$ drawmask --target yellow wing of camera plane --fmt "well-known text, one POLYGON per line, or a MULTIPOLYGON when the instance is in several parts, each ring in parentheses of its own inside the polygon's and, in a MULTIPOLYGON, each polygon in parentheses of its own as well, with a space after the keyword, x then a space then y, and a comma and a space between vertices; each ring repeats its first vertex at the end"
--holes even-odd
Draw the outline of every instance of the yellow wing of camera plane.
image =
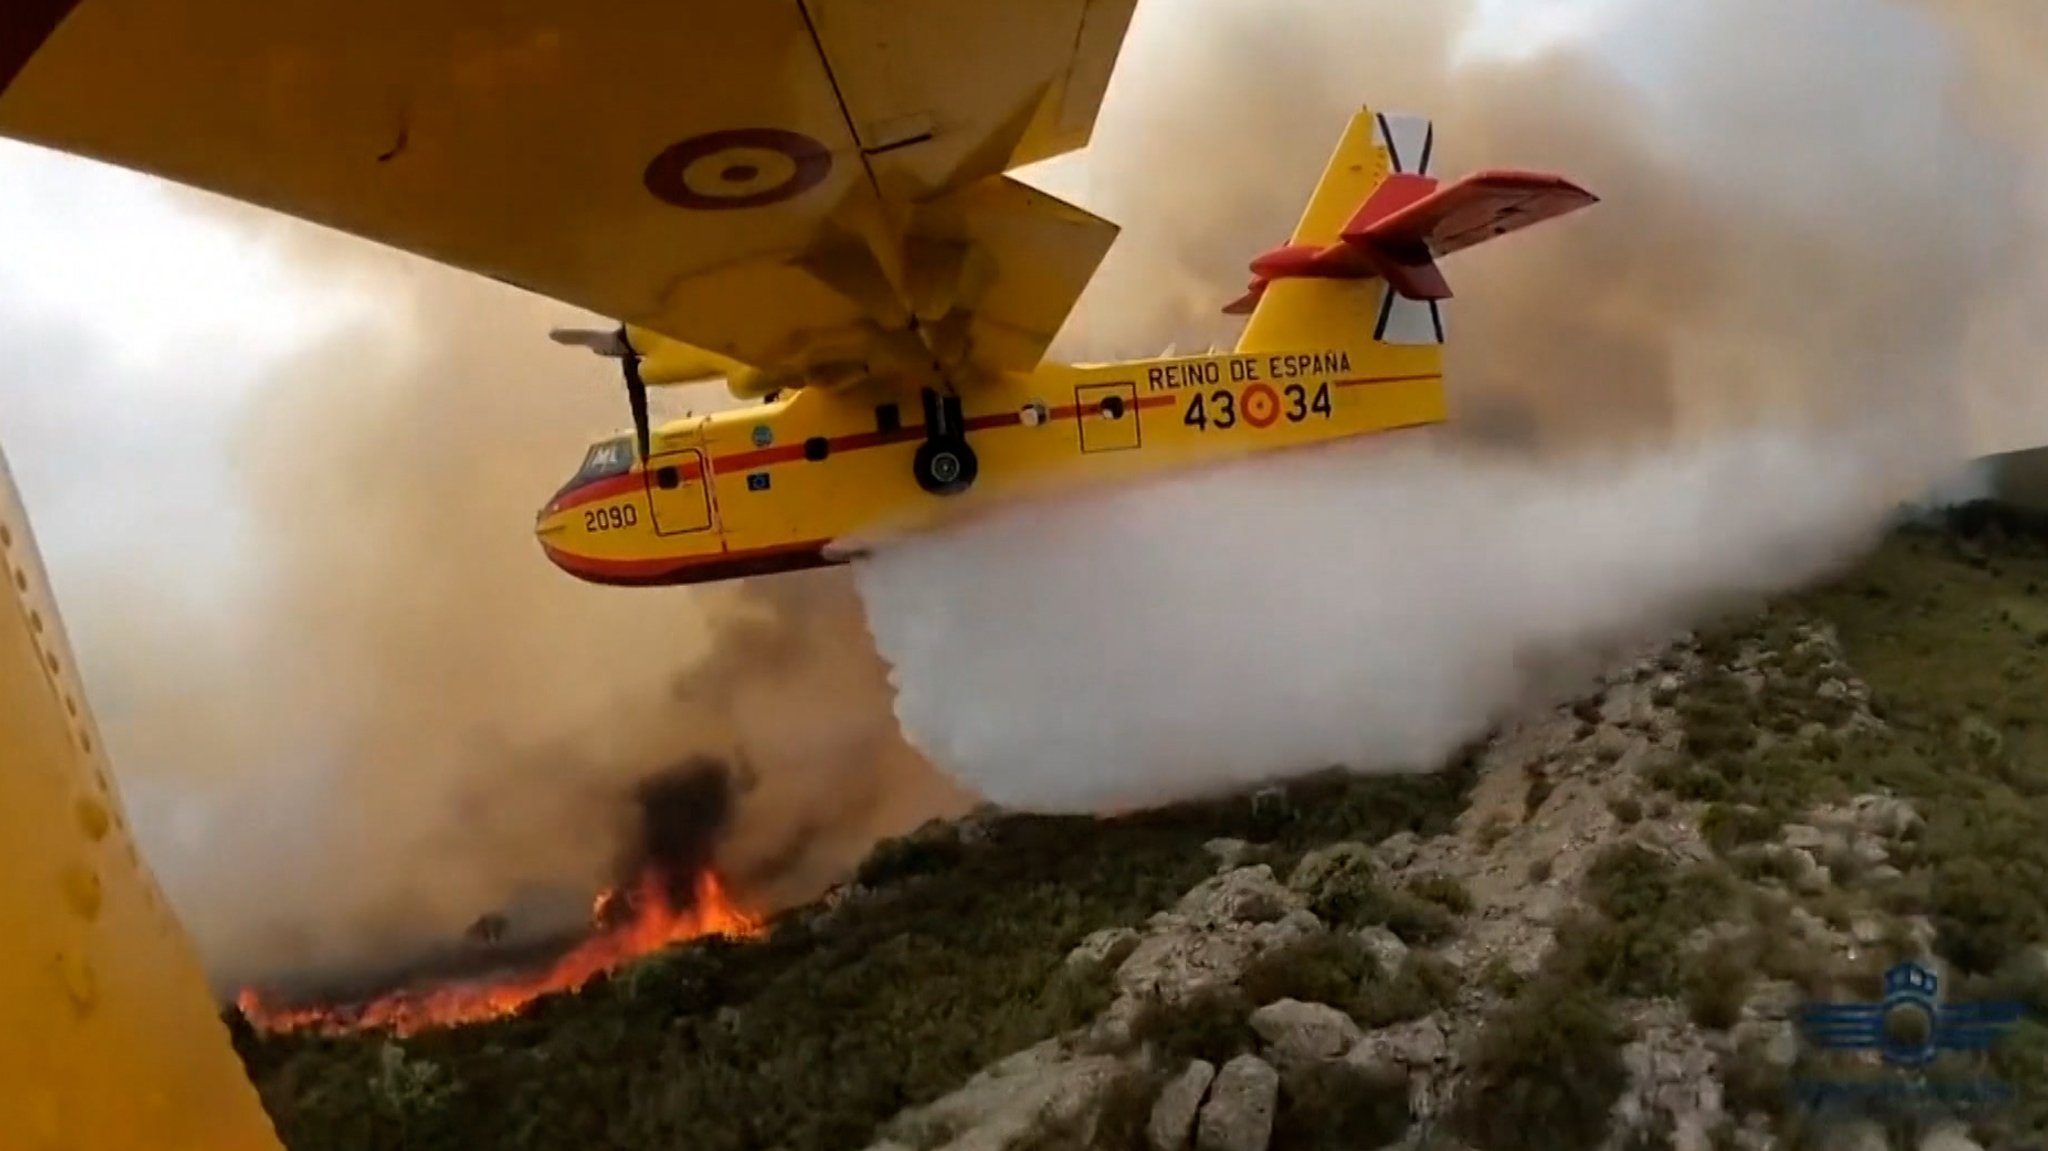
POLYGON ((0 18, 0 134, 167 177, 473 271, 617 319, 699 370, 763 392, 820 375, 877 374, 950 389, 1036 363, 1116 235, 1115 226, 1003 175, 1010 168, 1075 149, 1088 139, 1136 0, 602 0, 581 4, 511 0, 11 0, 0 18))

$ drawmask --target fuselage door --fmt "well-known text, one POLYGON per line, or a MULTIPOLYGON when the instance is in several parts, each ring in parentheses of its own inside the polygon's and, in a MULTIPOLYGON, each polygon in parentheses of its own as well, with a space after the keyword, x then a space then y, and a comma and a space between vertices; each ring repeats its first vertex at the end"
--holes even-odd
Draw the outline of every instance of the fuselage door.
POLYGON ((645 475, 648 500, 657 535, 671 535, 705 531, 713 526, 713 515, 704 454, 696 448, 655 452, 648 458, 645 475))

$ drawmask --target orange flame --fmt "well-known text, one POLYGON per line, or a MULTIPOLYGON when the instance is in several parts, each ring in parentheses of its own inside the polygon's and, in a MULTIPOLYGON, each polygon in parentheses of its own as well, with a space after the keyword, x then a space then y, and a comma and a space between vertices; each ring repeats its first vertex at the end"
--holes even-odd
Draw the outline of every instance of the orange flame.
POLYGON ((712 935, 744 937, 759 934, 762 921, 736 907, 713 872, 704 871, 695 878, 695 898, 687 908, 674 908, 659 874, 645 873, 629 893, 608 890, 597 895, 593 905, 594 934, 539 973, 392 992, 361 1005, 344 1008, 285 1005, 269 1001, 256 989, 244 989, 236 999, 241 1012, 255 1026, 273 1032, 313 1030, 334 1033, 385 1028, 403 1037, 428 1028, 451 1026, 509 1016, 542 995, 575 990, 595 976, 672 944, 712 935))

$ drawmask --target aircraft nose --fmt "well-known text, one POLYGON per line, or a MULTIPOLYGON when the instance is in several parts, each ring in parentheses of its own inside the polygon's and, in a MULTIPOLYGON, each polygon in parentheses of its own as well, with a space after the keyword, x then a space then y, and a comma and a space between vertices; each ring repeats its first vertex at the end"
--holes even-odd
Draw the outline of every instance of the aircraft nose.
POLYGON ((568 517, 561 511, 559 500, 550 500, 537 511, 534 529, 535 538, 545 557, 555 567, 567 570, 561 545, 568 525, 568 517))
POLYGON ((555 498, 542 505, 536 512, 535 521, 535 534, 543 538, 560 533, 566 525, 566 520, 562 512, 560 498, 555 498))

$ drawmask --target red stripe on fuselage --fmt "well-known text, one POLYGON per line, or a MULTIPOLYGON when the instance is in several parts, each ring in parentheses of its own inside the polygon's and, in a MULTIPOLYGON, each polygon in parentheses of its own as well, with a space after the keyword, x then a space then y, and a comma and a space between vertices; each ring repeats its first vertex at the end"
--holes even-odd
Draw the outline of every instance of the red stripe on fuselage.
MULTIPOLYGON (((548 515, 643 490, 643 472, 636 470, 627 474, 599 479, 562 493, 548 505, 548 515)), ((792 444, 732 453, 713 458, 711 468, 714 476, 753 471, 806 459, 802 441, 792 444)), ((925 435, 925 425, 909 425, 892 432, 867 432, 828 437, 828 456, 921 440, 925 435)), ((1022 425, 1020 412, 1005 412, 965 420, 965 429, 969 433, 1022 425)), ((1067 405, 1050 409, 1048 419, 1068 419, 1101 410, 1099 401, 1081 405, 1067 405)), ((1174 402, 1171 396, 1140 397, 1134 402, 1139 409, 1165 406, 1174 402)), ((682 465, 683 479, 698 480, 698 467, 693 463, 682 465)))
POLYGON ((605 559, 575 555, 543 542, 543 549, 548 559, 563 571, 589 582, 615 586, 674 586, 766 575, 834 565, 846 561, 826 558, 823 553, 828 541, 818 540, 761 548, 729 551, 698 556, 639 559, 605 559))
MULTIPOLYGON (((551 514, 643 490, 645 474, 637 470, 626 474, 600 479, 561 494, 547 506, 551 514)), ((798 443, 732 453, 714 458, 710 467, 714 476, 758 470, 805 459, 804 443, 798 443)), ((908 425, 893 432, 867 432, 828 437, 828 456, 920 440, 926 434, 924 425, 908 425)), ((1011 411, 966 419, 964 429, 970 433, 1020 426, 1022 413, 1011 411)), ((1436 373, 1334 380, 1338 388, 1439 379, 1436 373)), ((1100 412, 1100 400, 1082 404, 1070 404, 1048 409, 1048 420, 1066 420, 1100 412)), ((1169 406, 1176 402, 1172 395, 1136 396, 1134 406, 1140 410, 1169 406)), ((700 479, 696 463, 680 464, 684 480, 700 479)))

